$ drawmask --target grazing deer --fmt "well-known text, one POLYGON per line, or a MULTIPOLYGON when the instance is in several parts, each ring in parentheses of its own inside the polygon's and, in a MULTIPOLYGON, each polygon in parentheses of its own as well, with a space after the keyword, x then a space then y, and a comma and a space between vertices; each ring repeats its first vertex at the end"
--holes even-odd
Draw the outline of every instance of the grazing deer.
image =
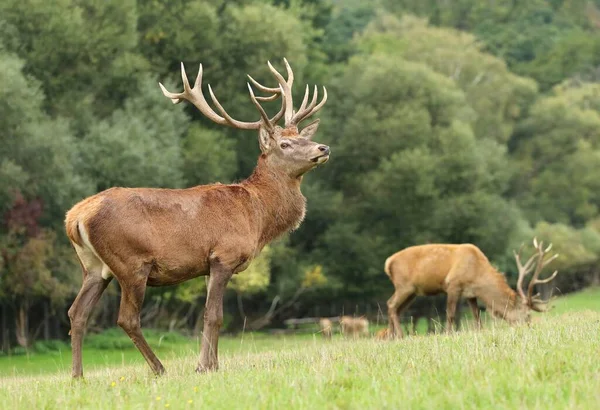
POLYGON ((389 337, 402 337, 402 331, 397 314, 407 308, 417 295, 432 295, 444 292, 447 294, 447 332, 453 328, 455 314, 458 301, 462 297, 466 298, 479 327, 481 323, 477 299, 480 299, 493 314, 512 323, 530 321, 530 310, 541 312, 546 310, 546 304, 536 295, 532 295, 535 285, 550 282, 557 274, 556 270, 548 279, 540 280, 539 276, 543 268, 555 259, 558 255, 545 259, 552 245, 543 250, 543 243, 534 239, 535 252, 523 266, 521 262, 520 251, 514 253, 519 273, 516 292, 509 287, 503 274, 499 273, 490 263, 479 247, 469 244, 452 245, 448 244, 433 244, 409 247, 389 257, 385 263, 385 271, 394 285, 396 291, 388 301, 389 337), (526 294, 523 290, 524 279, 536 266, 526 294))
POLYGON ((250 177, 240 183, 228 185, 216 184, 180 189, 112 188, 85 199, 68 211, 65 222, 67 233, 83 268, 83 285, 68 313, 70 319, 74 378, 82 376, 81 346, 85 327, 90 312, 113 277, 119 282, 122 294, 117 324, 129 335, 156 375, 164 372, 164 367, 148 345, 141 331, 140 315, 146 287, 172 285, 204 275, 208 275, 202 347, 197 372, 203 372, 218 369, 218 337, 223 318, 223 295, 231 275, 244 271, 265 245, 275 238, 298 227, 305 216, 305 198, 299 190, 303 175, 329 159, 330 148, 311 140, 319 124, 318 118, 299 132, 298 124, 321 109, 327 100, 327 90, 318 105, 316 87, 310 104, 308 85, 299 111, 294 111, 292 95, 293 72, 286 59, 287 80, 269 63, 269 69, 278 82, 278 88, 265 87, 248 76, 255 88, 273 95, 257 98, 248 82, 250 98, 260 114, 261 120, 253 122, 238 121, 229 116, 208 86, 210 96, 220 115, 209 106, 202 92, 202 64, 193 88, 189 84, 182 62, 181 69, 184 92, 172 94, 160 84, 163 94, 175 104, 187 100, 209 119, 218 124, 246 130, 257 130, 261 152, 256 168, 250 177), (274 100, 282 96, 281 110, 270 119, 258 101, 274 100), (283 128, 276 124, 283 116, 285 121, 283 128))
POLYGON ((333 324, 331 320, 327 318, 321 318, 319 321, 319 327, 322 334, 324 338, 329 339, 331 339, 332 335, 332 330, 333 324))
POLYGON ((349 316, 342 316, 339 321, 341 330, 344 336, 351 336, 355 338, 362 336, 369 336, 369 321, 365 318, 356 318, 349 316))

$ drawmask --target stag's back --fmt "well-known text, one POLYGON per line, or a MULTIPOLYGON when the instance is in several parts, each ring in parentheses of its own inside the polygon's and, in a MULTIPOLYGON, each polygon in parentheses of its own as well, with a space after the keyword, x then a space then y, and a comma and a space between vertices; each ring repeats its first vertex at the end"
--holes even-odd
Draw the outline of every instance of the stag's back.
POLYGON ((450 282, 465 288, 478 282, 484 275, 493 270, 486 256, 475 246, 471 244, 429 244, 427 245, 415 246, 407 248, 392 255, 385 261, 385 272, 389 276, 395 287, 412 287, 415 293, 422 295, 430 295, 444 292, 450 282))

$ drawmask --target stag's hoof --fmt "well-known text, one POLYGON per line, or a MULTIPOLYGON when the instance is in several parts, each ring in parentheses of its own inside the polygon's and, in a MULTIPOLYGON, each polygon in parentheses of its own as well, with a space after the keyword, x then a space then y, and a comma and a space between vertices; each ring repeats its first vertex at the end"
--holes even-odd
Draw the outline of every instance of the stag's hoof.
POLYGON ((199 365, 196 369, 196 373, 203 374, 211 372, 216 372, 218 369, 218 365, 209 365, 203 366, 205 365, 199 365))

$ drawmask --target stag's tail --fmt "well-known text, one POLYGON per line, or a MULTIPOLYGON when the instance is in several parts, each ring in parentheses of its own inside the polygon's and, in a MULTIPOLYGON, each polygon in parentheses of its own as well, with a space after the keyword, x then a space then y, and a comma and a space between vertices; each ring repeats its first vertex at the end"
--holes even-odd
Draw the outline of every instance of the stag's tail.
POLYGON ((391 278, 391 266, 393 262, 393 256, 391 256, 387 258, 384 265, 384 270, 387 275, 391 278))
POLYGON ((75 207, 69 211, 66 215, 65 222, 65 227, 66 233, 70 241, 80 246, 83 246, 83 242, 81 236, 78 225, 79 221, 77 217, 77 212, 75 212, 75 207))

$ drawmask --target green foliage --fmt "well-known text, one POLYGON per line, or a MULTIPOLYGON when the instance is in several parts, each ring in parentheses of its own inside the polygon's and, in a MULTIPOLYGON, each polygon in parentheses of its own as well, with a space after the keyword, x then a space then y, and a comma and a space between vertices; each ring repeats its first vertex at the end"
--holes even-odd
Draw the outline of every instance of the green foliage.
POLYGON ((47 212, 45 218, 47 223, 53 223, 62 219, 65 209, 79 197, 92 192, 88 181, 76 171, 80 164, 76 145, 67 120, 59 118, 53 119, 43 112, 42 107, 44 98, 38 81, 22 74, 23 62, 13 55, 0 52, 0 82, 4 85, 0 90, 0 176, 0 211, 5 212, 12 203, 14 191, 19 190, 28 197, 41 197, 47 212))
POLYGON ((159 91, 155 81, 149 76, 141 81, 140 90, 125 102, 123 109, 116 110, 109 119, 100 121, 94 124, 87 135, 82 139, 80 148, 83 159, 82 167, 85 173, 97 182, 98 191, 115 186, 179 187, 183 185, 183 160, 181 156, 180 139, 185 134, 188 124, 188 119, 182 111, 171 108, 169 100, 165 99, 159 91))
POLYGON ((86 115, 89 110, 108 114, 127 93, 140 70, 146 69, 146 64, 138 55, 132 54, 137 42, 136 24, 137 20, 136 2, 132 0, 120 1, 95 0, 91 1, 63 0, 50 3, 42 0, 15 1, 7 0, 0 5, 0 15, 15 30, 6 30, 8 34, 17 35, 17 39, 9 37, 5 43, 6 47, 14 45, 14 51, 27 62, 26 72, 40 80, 47 98, 46 108, 53 114, 82 114, 88 119, 86 115))
POLYGON ((358 47, 366 53, 382 52, 397 54, 408 60, 425 63, 435 71, 453 80, 464 91, 466 100, 477 114, 473 124, 475 135, 479 138, 491 138, 503 143, 510 137, 515 122, 522 117, 524 109, 535 97, 536 87, 533 81, 515 75, 508 70, 504 61, 482 51, 482 46, 473 35, 456 30, 428 26, 425 20, 407 16, 399 20, 388 14, 381 14, 378 18, 372 21, 358 41, 358 47))
POLYGON ((237 170, 237 154, 235 150, 235 142, 218 131, 205 128, 195 124, 190 126, 184 138, 182 150, 183 160, 183 172, 187 185, 195 185, 211 183, 217 181, 226 182, 230 181, 237 170))
POLYGON ((56 240, 54 232, 44 231, 34 237, 27 237, 18 231, 13 231, 3 237, 0 246, 2 250, 2 263, 0 263, 0 296, 18 305, 27 305, 37 298, 46 297, 56 304, 60 304, 73 290, 73 279, 57 271, 55 267, 74 268, 57 258, 65 256, 65 252, 56 240))
POLYGON ((229 287, 235 290, 239 294, 251 294, 266 290, 270 282, 270 268, 271 250, 269 246, 266 246, 261 252, 259 256, 254 259, 246 270, 234 276, 230 282, 229 287))
POLYGON ((516 197, 530 219, 534 221, 543 220, 551 222, 559 222, 581 226, 598 215, 598 178, 595 174, 600 165, 599 147, 600 139, 600 100, 598 96, 599 89, 597 84, 583 84, 573 87, 560 87, 555 90, 555 94, 538 100, 531 110, 529 117, 521 124, 514 137, 515 155, 518 161, 519 178, 516 184, 516 197))

